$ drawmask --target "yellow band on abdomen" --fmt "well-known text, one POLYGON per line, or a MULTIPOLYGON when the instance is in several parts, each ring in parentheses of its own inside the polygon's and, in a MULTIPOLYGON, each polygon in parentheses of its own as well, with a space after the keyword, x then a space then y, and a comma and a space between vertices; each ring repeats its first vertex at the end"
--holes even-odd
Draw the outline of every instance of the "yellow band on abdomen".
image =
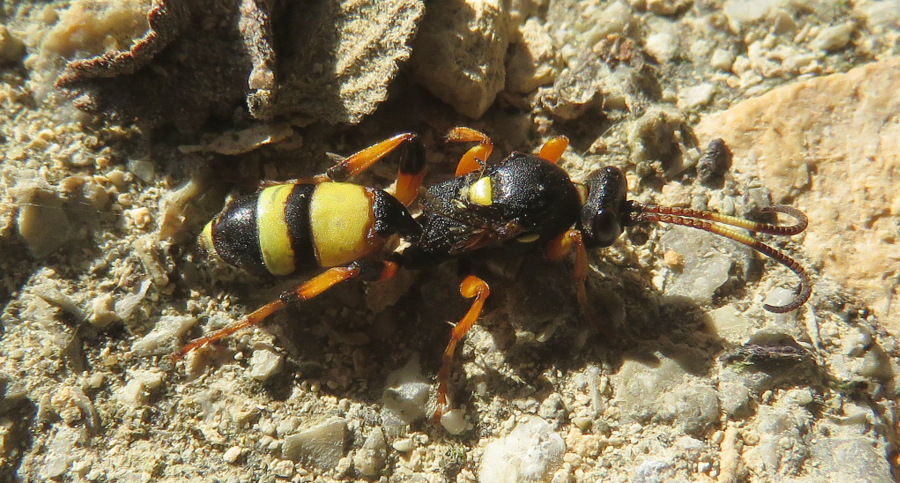
POLYGON ((268 271, 274 275, 289 275, 295 270, 294 253, 291 243, 290 233, 285 216, 287 199, 295 185, 289 184, 270 186, 262 190, 259 195, 257 207, 257 225, 259 241, 263 260, 268 271))
POLYGON ((372 208, 372 202, 364 187, 354 184, 333 182, 319 184, 312 197, 310 208, 310 222, 313 240, 320 266, 327 267, 343 265, 368 255, 381 247, 378 237, 373 237, 374 219, 372 208))

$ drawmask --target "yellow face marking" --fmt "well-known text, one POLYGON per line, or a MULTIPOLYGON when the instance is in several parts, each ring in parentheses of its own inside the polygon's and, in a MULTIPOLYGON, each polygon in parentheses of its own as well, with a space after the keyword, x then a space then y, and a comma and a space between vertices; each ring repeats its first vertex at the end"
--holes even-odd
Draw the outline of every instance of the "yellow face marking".
POLYGON ((331 267, 345 264, 370 254, 382 247, 383 241, 374 235, 374 217, 371 200, 365 188, 354 184, 333 182, 319 184, 313 194, 310 206, 310 221, 314 244, 320 266, 331 267))
POLYGON ((518 243, 519 242, 526 243, 531 243, 539 239, 540 235, 536 233, 532 234, 529 234, 523 235, 517 238, 518 243))
POLYGON ((492 206, 492 182, 490 177, 486 176, 479 179, 470 186, 468 192, 468 199, 473 203, 483 206, 492 206))
POLYGON ((205 251, 208 256, 213 257, 217 256, 212 237, 212 226, 215 220, 213 220, 206 224, 203 230, 198 238, 198 243, 201 249, 205 251))
POLYGON ((275 275, 287 275, 295 271, 294 254, 285 215, 285 205, 294 185, 290 184, 285 184, 268 187, 260 192, 257 204, 257 229, 263 260, 269 272, 275 275))
POLYGON ((580 183, 573 183, 579 196, 580 202, 582 206, 586 204, 589 193, 587 188, 584 184, 580 183))

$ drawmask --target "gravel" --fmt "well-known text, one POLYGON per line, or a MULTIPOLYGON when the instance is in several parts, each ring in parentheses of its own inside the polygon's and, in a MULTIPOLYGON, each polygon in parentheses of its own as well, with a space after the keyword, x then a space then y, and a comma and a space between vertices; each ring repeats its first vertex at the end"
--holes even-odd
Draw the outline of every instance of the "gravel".
MULTIPOLYGON (((900 88, 900 6, 897 1, 812 2, 728 0, 526 1, 455 0, 410 16, 376 77, 352 69, 345 82, 367 77, 365 106, 329 117, 359 124, 333 125, 295 116, 270 124, 252 123, 242 87, 217 107, 213 122, 197 127, 210 113, 183 113, 198 132, 121 123, 115 104, 83 112, 54 84, 68 62, 127 48, 146 33, 140 23, 117 26, 115 12, 144 13, 151 2, 133 0, 108 8, 89 0, 51 3, 24 1, 0 5, 0 385, 0 479, 83 481, 203 480, 244 481, 687 481, 895 481, 900 361, 896 258, 898 132, 895 94, 900 88), (496 158, 514 150, 533 152, 548 138, 563 133, 572 140, 560 163, 578 181, 602 164, 624 170, 633 200, 750 216, 769 203, 791 203, 810 215, 810 227, 799 237, 762 237, 808 269, 815 288, 811 301, 794 313, 773 315, 761 306, 791 301, 797 281, 789 271, 729 241, 691 229, 651 226, 630 228, 610 249, 589 251, 588 298, 601 323, 593 326, 580 314, 571 281, 571 262, 551 263, 535 258, 475 266, 492 287, 485 314, 458 348, 450 379, 452 410, 438 426, 431 422, 436 374, 450 329, 469 305, 458 295, 459 268, 452 263, 371 285, 349 283, 174 363, 168 355, 184 342, 235 321, 298 281, 256 278, 212 263, 194 248, 194 238, 230 197, 253 190, 257 181, 310 177, 333 163, 328 153, 349 154, 398 132, 419 131, 428 149, 426 185, 448 177, 463 148, 444 145, 440 137, 453 125, 469 125, 493 136, 496 158), (714 178, 699 175, 702 150, 714 138, 721 138, 734 157, 714 178), (103 18, 94 31, 66 30, 87 14, 103 18), (406 42, 413 21, 419 26, 414 42, 406 42)), ((379 188, 392 184, 396 167, 386 162, 358 180, 379 188)), ((352 99, 327 98, 327 106, 352 105, 352 99)), ((209 92, 187 83, 192 96, 209 92)), ((158 119, 183 116, 172 109, 158 119)))

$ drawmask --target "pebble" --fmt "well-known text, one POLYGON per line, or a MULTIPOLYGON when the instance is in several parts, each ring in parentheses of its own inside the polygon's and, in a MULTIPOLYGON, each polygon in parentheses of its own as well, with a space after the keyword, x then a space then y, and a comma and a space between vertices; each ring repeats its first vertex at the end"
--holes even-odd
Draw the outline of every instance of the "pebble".
POLYGON ((164 380, 164 373, 158 370, 135 370, 130 373, 130 380, 122 387, 114 391, 114 397, 122 404, 129 407, 136 408, 146 404, 152 392, 161 386, 164 380))
POLYGON ((17 199, 19 209, 17 220, 18 232, 28 247, 32 255, 37 258, 42 258, 54 252, 65 245, 71 240, 73 228, 69 216, 64 207, 63 201, 52 192, 39 188, 27 189, 17 199))
POLYGON ((680 90, 678 94, 678 107, 682 109, 695 109, 703 106, 709 103, 712 99, 715 92, 715 86, 710 83, 704 83, 680 90))
POLYGON ((137 291, 123 295, 119 300, 115 302, 115 306, 114 310, 119 318, 127 322, 135 312, 145 297, 152 283, 150 279, 145 279, 141 284, 137 291))
POLYGON ((401 438, 396 440, 392 443, 392 447, 397 451, 403 453, 407 453, 411 451, 415 448, 415 442, 410 438, 401 438))
MULTIPOLYGON (((765 303, 774 306, 781 306, 790 303, 795 297, 794 290, 786 287, 775 287, 768 292, 765 299, 765 303)), ((795 318, 795 313, 788 313, 786 314, 779 314, 779 318, 787 318, 785 317, 795 318)))
POLYGON ((728 281, 733 262, 729 255, 720 251, 718 246, 723 242, 718 236, 687 227, 676 226, 665 233, 660 240, 662 246, 682 255, 683 259, 683 269, 678 273, 673 272, 670 276, 665 288, 666 294, 674 296, 684 296, 697 303, 709 303, 718 289, 728 281))
MULTIPOLYGON (((852 289, 859 303, 871 307, 890 333, 900 333, 900 318, 884 315, 900 313, 900 298, 885 289, 885 281, 891 277, 888 263, 899 248, 896 228, 900 215, 896 188, 900 183, 897 166, 900 137, 888 135, 884 124, 887 113, 900 112, 900 98, 893 94, 900 90, 900 59, 893 57, 883 61, 867 64, 846 72, 788 84, 733 106, 726 111, 707 116, 694 129, 701 139, 721 137, 735 154, 733 172, 759 172, 761 183, 771 191, 773 202, 780 203, 789 199, 791 204, 802 207, 811 220, 817 220, 815 230, 808 231, 802 239, 804 255, 827 276, 852 289), (809 146, 815 146, 815 151, 830 153, 827 160, 809 156, 809 146), (847 229, 862 226, 866 229, 847 229)), ((785 285, 792 286, 794 282, 785 277, 785 285)))
POLYGON ((648 36, 645 42, 645 47, 647 51, 661 63, 665 63, 670 61, 678 55, 680 48, 678 37, 668 32, 657 32, 648 36))
POLYGON ((78 320, 83 320, 85 317, 79 303, 64 292, 64 288, 51 278, 55 275, 48 269, 39 271, 37 275, 44 279, 43 283, 34 286, 32 290, 34 294, 50 304, 59 308, 65 312, 70 314, 78 320))
POLYGON ((867 2, 861 2, 853 5, 856 12, 862 19, 863 23, 871 27, 884 28, 896 28, 896 24, 900 21, 900 1, 896 0, 888 0, 890 1, 867 2))
POLYGON ((180 337, 196 324, 197 318, 190 316, 177 316, 165 315, 160 317, 151 331, 132 345, 132 353, 140 357, 156 355, 163 355, 173 352, 179 345, 180 337))
POLYGON ((233 464, 237 462, 240 457, 242 453, 242 448, 239 446, 234 446, 225 451, 223 455, 223 460, 229 464, 233 464))
POLYGON ((281 370, 283 364, 284 356, 270 348, 261 348, 254 351, 251 357, 250 364, 250 376, 258 380, 263 381, 267 380, 276 374, 281 370))
POLYGON ((404 426, 412 422, 425 417, 431 388, 431 383, 422 373, 417 354, 404 367, 389 374, 386 379, 386 386, 382 398, 382 419, 388 434, 395 434, 391 427, 404 426))
POLYGON ((322 470, 329 470, 335 467, 343 456, 348 426, 348 421, 344 419, 337 419, 315 426, 295 434, 285 437, 282 446, 283 457, 295 462, 308 462, 322 470))
POLYGON ((154 181, 156 165, 152 159, 148 158, 131 158, 126 161, 126 168, 139 179, 146 183, 154 181))
POLYGON ((676 175, 685 169, 683 157, 681 151, 677 146, 682 133, 685 129, 689 129, 681 112, 673 108, 651 108, 646 111, 643 116, 634 121, 628 133, 628 144, 632 152, 632 159, 639 163, 637 167, 639 173, 645 170, 662 170, 659 175, 669 177, 676 175))
POLYGON ((851 327, 847 332, 841 343, 841 352, 846 355, 852 357, 859 357, 869 348, 872 343, 872 338, 870 334, 861 327, 851 327))
POLYGON ((721 411, 730 419, 737 419, 747 417, 752 414, 751 399, 751 391, 744 382, 745 380, 742 373, 739 373, 727 367, 721 374, 718 386, 718 393, 721 411))
POLYGON ((21 39, 10 31, 5 25, 0 25, 0 65, 14 63, 20 61, 25 54, 25 46, 21 39))
POLYGON ((660 399, 657 405, 659 411, 654 419, 672 424, 686 434, 697 436, 701 436, 719 420, 720 404, 716 391, 711 387, 703 385, 684 384, 664 394, 660 399))
POLYGON ((364 476, 373 476, 377 474, 384 468, 387 461, 387 446, 383 431, 380 427, 375 427, 368 435, 362 446, 355 454, 353 458, 354 467, 364 476))
POLYGON ((566 449, 566 445, 561 436, 555 433, 550 425, 542 419, 534 416, 526 416, 518 421, 515 427, 509 434, 490 443, 485 447, 478 477, 480 483, 487 483, 511 481, 525 483, 546 481, 561 466, 566 449))
POLYGON ((852 34, 854 33, 856 28, 854 22, 850 22, 822 29, 815 38, 811 41, 810 46, 813 50, 835 51, 844 48, 850 42, 852 34))
POLYGON ((103 329, 112 323, 119 320, 119 317, 115 311, 114 299, 111 293, 106 293, 94 298, 92 305, 92 310, 88 320, 94 327, 103 329))
POLYGON ((725 341, 732 344, 738 345, 744 342, 758 327, 758 323, 753 319, 743 316, 742 312, 732 305, 725 305, 709 312, 710 321, 711 327, 716 335, 725 341))
POLYGON ((284 478, 290 478, 294 475, 295 471, 295 466, 293 462, 289 460, 275 460, 271 466, 271 470, 273 474, 279 477, 284 478))
POLYGON ((554 67, 556 61, 552 39, 535 18, 529 18, 520 30, 521 37, 518 43, 514 46, 506 67, 505 87, 507 91, 522 93, 531 93, 541 86, 552 84, 559 70, 554 67))
POLYGON ((758 477, 771 480, 800 472, 808 455, 808 449, 802 435, 806 430, 804 420, 810 416, 808 412, 796 406, 785 408, 768 406, 764 405, 758 408, 757 419, 757 434, 759 439, 753 447, 745 450, 745 462, 758 477))
POLYGON ((610 3, 597 15, 597 20, 591 28, 585 35, 588 45, 593 45, 611 35, 624 33, 634 21, 634 14, 630 7, 624 2, 615 1, 610 3))
POLYGON ((465 411, 458 409, 450 409, 443 413, 440 419, 441 424, 447 432, 453 435, 458 435, 469 429, 469 424, 465 417, 465 411))
POLYGON ((823 437, 817 439, 811 446, 810 451, 812 458, 808 467, 812 468, 814 474, 818 475, 828 481, 862 481, 876 483, 887 483, 895 481, 892 475, 890 466, 883 452, 876 450, 876 442, 868 438, 862 437, 823 437))
POLYGON ((611 384, 616 388, 615 395, 616 404, 623 412, 625 417, 630 420, 647 421, 661 409, 656 403, 666 391, 680 383, 684 378, 686 373, 682 366, 668 358, 664 358, 657 364, 651 365, 635 360, 626 360, 617 374, 611 378, 611 384))
POLYGON ((724 4, 723 11, 733 30, 741 33, 743 25, 756 22, 767 16, 771 10, 787 3, 786 0, 727 0, 724 4))
POLYGON ((674 477, 674 468, 670 462, 656 459, 646 459, 640 463, 634 471, 634 476, 631 481, 633 483, 653 483, 667 481, 674 477))
POLYGON ((668 16, 679 14, 691 6, 693 2, 689 0, 647 0, 647 9, 651 12, 657 15, 668 16))
POLYGON ((468 0, 457 2, 438 2, 430 5, 423 21, 419 25, 410 63, 415 79, 435 96, 449 104, 459 113, 472 118, 479 118, 491 106, 497 94, 505 85, 505 61, 508 44, 508 9, 504 8, 499 0, 468 0))

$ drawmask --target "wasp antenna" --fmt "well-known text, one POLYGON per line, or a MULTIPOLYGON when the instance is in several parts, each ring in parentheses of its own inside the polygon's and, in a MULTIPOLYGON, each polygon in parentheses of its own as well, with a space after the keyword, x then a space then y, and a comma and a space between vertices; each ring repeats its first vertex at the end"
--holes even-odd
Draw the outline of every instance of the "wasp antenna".
POLYGON ((786 305, 776 306, 765 304, 763 308, 774 313, 786 313, 797 309, 807 301, 812 293, 810 280, 804 268, 788 255, 748 235, 734 230, 728 227, 744 228, 753 232, 786 236, 798 234, 808 226, 808 217, 797 208, 781 205, 766 207, 762 211, 783 213, 795 218, 797 222, 793 225, 782 225, 762 223, 731 216, 686 208, 671 207, 652 205, 639 205, 633 202, 634 218, 635 222, 659 222, 691 227, 719 235, 745 245, 785 266, 796 274, 800 281, 795 299, 786 305))
POLYGON ((793 207, 784 205, 775 205, 762 208, 761 211, 768 213, 774 212, 786 214, 794 218, 797 222, 792 225, 784 225, 764 223, 708 211, 697 210, 688 208, 651 205, 640 205, 637 212, 638 221, 643 218, 640 213, 655 213, 693 219, 706 220, 725 225, 746 229, 753 232, 784 236, 790 236, 798 234, 804 231, 808 225, 808 218, 803 212, 793 207))
POLYGON ((798 234, 804 231, 808 225, 808 218, 805 213, 793 207, 784 205, 775 205, 766 207, 760 211, 767 212, 773 212, 782 213, 795 218, 796 222, 794 225, 783 225, 761 224, 762 228, 753 230, 757 232, 777 235, 790 236, 798 234))

